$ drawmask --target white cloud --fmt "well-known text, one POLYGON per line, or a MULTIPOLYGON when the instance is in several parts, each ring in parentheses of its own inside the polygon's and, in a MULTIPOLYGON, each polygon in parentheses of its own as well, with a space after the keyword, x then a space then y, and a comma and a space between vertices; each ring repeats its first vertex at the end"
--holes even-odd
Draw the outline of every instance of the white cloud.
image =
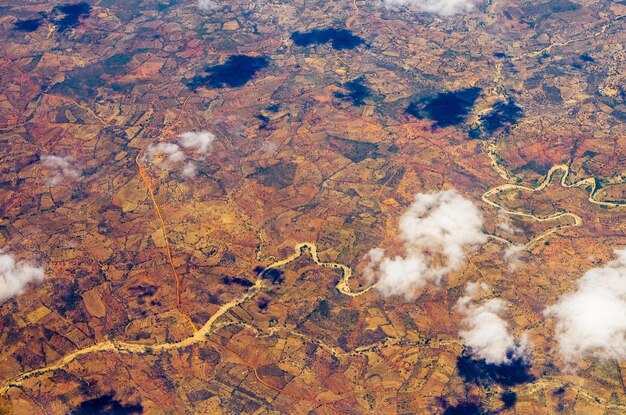
POLYGON ((152 144, 146 148, 144 155, 145 159, 149 161, 163 169, 170 169, 174 167, 179 163, 183 162, 186 158, 186 156, 181 150, 177 143, 167 143, 159 142, 161 143, 152 144))
POLYGON ((467 13, 475 9, 476 4, 479 3, 479 0, 382 0, 385 5, 389 7, 406 6, 425 12, 438 14, 446 16, 463 13, 467 13))
POLYGON ((514 228, 508 215, 504 210, 499 210, 498 213, 498 219, 499 219, 496 225, 499 229, 506 233, 510 234, 514 234, 518 232, 518 230, 514 228))
POLYGON ((501 316, 507 311, 507 305, 503 300, 496 298, 487 299, 478 305, 476 300, 480 293, 489 289, 485 283, 468 283, 465 295, 458 300, 456 307, 464 316, 462 322, 463 328, 459 334, 474 355, 484 360, 488 363, 498 365, 511 363, 517 359, 526 359, 527 353, 527 340, 524 335, 518 342, 510 332, 507 322, 501 316))
POLYGON ((201 154, 206 154, 210 149, 215 139, 215 135, 209 132, 205 131, 196 132, 188 131, 190 132, 185 132, 180 135, 180 143, 182 147, 189 149, 201 154))
POLYGON ((149 162, 163 170, 181 169, 181 174, 185 177, 192 177, 196 175, 197 169, 197 162, 209 152, 216 137, 211 133, 206 131, 194 132, 189 131, 181 134, 177 143, 169 142, 161 142, 149 145, 145 150, 142 159, 145 162, 149 162))
POLYGON ((514 271, 517 267, 522 261, 521 260, 525 253, 526 253, 526 249, 524 245, 512 245, 506 249, 503 255, 503 260, 507 266, 509 271, 514 271))
POLYGON ((199 8, 204 11, 208 11, 217 9, 219 7, 217 3, 213 0, 198 0, 197 4, 198 8, 199 8))
POLYGON ((68 156, 42 155, 40 160, 42 164, 48 171, 48 176, 46 179, 46 183, 50 186, 54 186, 59 184, 66 180, 76 180, 81 176, 82 172, 76 165, 76 161, 72 157, 68 156))
POLYGON ((404 254, 388 258, 382 248, 372 249, 367 255, 368 264, 364 273, 370 282, 377 281, 377 289, 385 296, 404 295, 406 299, 412 299, 416 291, 424 286, 427 282, 440 283, 441 279, 450 273, 460 269, 465 261, 467 253, 486 241, 486 237, 482 231, 483 215, 473 203, 453 190, 449 190, 428 194, 418 194, 410 207, 401 217, 399 223, 399 236, 403 243, 404 254))
POLYGON ((368 253, 367 258, 370 261, 365 271, 365 275, 370 282, 377 280, 376 288, 386 296, 404 295, 407 300, 412 299, 415 291, 421 288, 426 284, 427 278, 428 265, 423 257, 420 255, 395 256, 394 258, 387 258, 383 249, 379 248, 375 248, 368 253))
POLYGON ((185 164, 182 171, 182 175, 185 177, 193 177, 195 176, 197 172, 197 168, 196 164, 192 161, 189 161, 185 163, 185 164))
POLYGON ((260 151, 263 153, 269 154, 273 154, 277 153, 278 149, 278 145, 275 143, 267 141, 266 141, 261 144, 260 151))
POLYGON ((575 290, 560 297, 557 303, 545 310, 545 315, 556 319, 556 336, 561 355, 568 361, 581 356, 593 356, 612 359, 626 359, 626 249, 615 251, 616 259, 609 262, 603 267, 590 269, 579 279, 575 290))
POLYGON ((35 266, 24 261, 20 261, 16 262, 14 257, 10 254, 0 252, 0 303, 15 296, 23 293, 27 285, 32 282, 34 283, 43 281, 45 272, 43 268, 35 266))

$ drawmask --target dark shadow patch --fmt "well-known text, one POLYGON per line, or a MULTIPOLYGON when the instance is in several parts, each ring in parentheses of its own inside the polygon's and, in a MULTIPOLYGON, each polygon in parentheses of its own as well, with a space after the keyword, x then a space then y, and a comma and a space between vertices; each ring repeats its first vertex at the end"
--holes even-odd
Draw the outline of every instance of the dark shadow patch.
MULTIPOLYGON (((521 6, 525 16, 539 16, 536 20, 542 21, 554 13, 559 13, 573 11, 580 9, 582 6, 569 0, 551 0, 544 3, 529 3, 521 6)), ((521 23, 527 23, 527 22, 520 20, 521 23)))
POLYGON ((205 68, 206 75, 197 75, 186 85, 192 90, 203 86, 208 88, 241 87, 251 80, 258 71, 268 66, 270 61, 267 57, 263 56, 256 57, 244 55, 231 55, 225 63, 205 68))
POLYGON ((104 60, 103 64, 104 70, 107 74, 117 74, 122 73, 126 71, 126 65, 131 61, 132 55, 123 53, 112 55, 112 56, 104 60))
POLYGON ((548 173, 552 165, 549 161, 539 161, 533 160, 517 168, 512 170, 516 173, 520 172, 524 170, 530 170, 542 176, 548 173))
POLYGON ((138 304, 143 305, 146 303, 146 299, 154 296, 158 290, 158 286, 140 284, 140 285, 128 288, 136 297, 138 304))
POLYGON ((378 149, 378 145, 374 143, 364 142, 347 139, 339 137, 329 137, 328 140, 329 144, 343 155, 355 163, 360 162, 368 158, 374 158, 378 149))
POLYGON ((101 77, 103 73, 102 67, 97 64, 81 67, 77 67, 66 73, 64 81, 55 84, 51 87, 49 92, 62 95, 82 98, 86 101, 92 100, 98 93, 97 89, 105 86, 105 82, 101 77))
POLYGON ((516 124, 523 115, 522 109, 516 105, 513 99, 509 99, 505 102, 499 100, 488 113, 480 116, 480 121, 483 130, 489 134, 491 134, 504 127, 516 124))
POLYGON ((565 397, 566 387, 562 386, 552 392, 552 394, 556 402, 556 409, 558 413, 564 413, 566 412, 566 408, 568 405, 568 401, 565 397))
POLYGON ((409 104, 410 105, 406 108, 405 112, 410 115, 414 116, 414 117, 419 119, 423 119, 425 118, 425 114, 423 112, 423 105, 420 104, 420 102, 413 102, 409 104))
POLYGON ((529 90, 534 89, 540 86, 542 82, 543 78, 543 77, 539 75, 535 75, 535 76, 529 78, 524 81, 524 87, 529 90))
POLYGON ((250 287, 254 285, 254 282, 248 280, 244 278, 224 276, 222 279, 222 283, 226 285, 236 284, 245 287, 250 287))
POLYGON ((91 7, 86 1, 73 4, 67 4, 56 6, 53 8, 51 20, 57 25, 57 32, 64 32, 69 29, 79 26, 81 19, 88 17, 91 12, 91 7))
POLYGON ((371 95, 371 89, 364 85, 364 77, 360 77, 352 81, 348 82, 344 85, 347 93, 340 92, 338 91, 334 93, 334 97, 342 99, 350 99, 355 106, 361 106, 364 104, 364 100, 371 95))
POLYGON ((473 125, 468 128, 468 135, 469 139, 473 140, 474 139, 480 139, 481 137, 481 130, 480 126, 473 125))
POLYGON ((254 178, 261 184, 267 187, 271 187, 277 189, 282 189, 292 185, 294 180, 297 167, 296 163, 280 163, 267 167, 259 168, 256 172, 246 177, 254 178))
POLYGON ((467 382, 471 382, 479 385, 486 386, 496 383, 502 386, 513 386, 519 384, 534 382, 535 377, 529 374, 530 365, 524 359, 518 358, 512 359, 510 363, 500 365, 490 364, 482 359, 473 359, 469 356, 465 355, 457 358, 457 369, 462 378, 467 382))
POLYGON ((501 396, 501 399, 506 409, 514 407, 517 401, 517 395, 515 392, 511 391, 504 391, 501 396))
POLYGON ((235 264, 236 262, 236 256, 231 252, 227 250, 226 250, 224 251, 223 251, 220 259, 217 265, 220 266, 231 266, 235 264))
POLYGON ((176 5, 176 1, 170 1, 166 3, 162 2, 161 2, 157 4, 157 10, 160 12, 164 11, 176 5))
POLYGON ((561 104, 563 103, 563 99, 561 94, 561 90, 557 87, 544 84, 543 83, 542 88, 544 92, 548 101, 552 104, 561 104))
POLYGON ((64 280, 55 283, 58 300, 54 302, 57 309, 61 315, 66 316, 68 312, 75 309, 82 300, 82 297, 78 280, 75 279, 68 283, 64 280))
POLYGON ((124 405, 119 401, 113 399, 113 395, 105 395, 98 398, 85 401, 82 403, 71 412, 72 415, 102 415, 106 414, 125 415, 132 415, 143 414, 143 408, 141 404, 131 405, 124 405))
POLYGON ((118 0, 101 0, 98 5, 104 9, 108 9, 109 12, 111 12, 119 19, 124 23, 128 23, 137 17, 141 16, 141 6, 142 0, 125 0, 123 3, 118 0))
POLYGON ((419 119, 427 118, 433 121, 436 127, 447 127, 457 125, 463 123, 481 92, 481 88, 476 87, 472 87, 456 91, 441 93, 424 101, 411 103, 406 110, 407 113, 419 119))
POLYGON ((595 62, 595 59, 590 56, 586 53, 582 53, 579 58, 584 62, 588 62, 590 63, 595 62))
POLYGON ((261 124, 259 125, 259 129, 264 130, 268 129, 270 125, 271 119, 268 117, 262 114, 258 114, 254 116, 261 121, 261 124))
POLYGON ((270 268, 266 268, 259 274, 262 279, 271 281, 272 284, 277 285, 275 284, 280 284, 284 282, 284 273, 283 271, 276 268, 274 268, 268 267, 270 268))
POLYGON ((135 84, 127 83, 119 83, 115 82, 110 84, 110 88, 115 92, 120 93, 127 93, 127 92, 132 90, 136 85, 135 84))
POLYGON ((277 104, 273 104, 267 107, 266 106, 266 110, 272 112, 272 113, 276 113, 278 112, 280 108, 280 104, 276 103, 277 104))
POLYGON ((486 414, 481 405, 473 403, 469 403, 461 403, 455 406, 449 407, 444 410, 443 415, 484 415, 486 414))
POLYGON ((322 44, 330 42, 333 48, 337 50, 353 49, 365 42, 361 37, 355 35, 350 31, 346 29, 325 28, 323 29, 315 29, 308 32, 295 32, 290 36, 295 45, 300 46, 309 46, 315 44, 322 44))
POLYGON ((33 19, 19 20, 14 23, 14 30, 30 33, 35 31, 42 25, 44 18, 40 16, 40 18, 33 19))
POLYGON ((259 298, 257 302, 257 305, 260 311, 265 311, 268 307, 270 303, 269 299, 263 298, 259 298))
POLYGON ((330 306, 327 300, 325 299, 321 299, 323 300, 320 300, 317 306, 313 311, 313 313, 319 313, 320 316, 324 318, 329 318, 331 314, 330 311, 330 306))
POLYGON ((261 114, 257 114, 256 116, 255 114, 255 118, 259 119, 264 124, 266 124, 270 122, 271 121, 270 118, 261 114))
POLYGON ((553 13, 560 13, 565 12, 579 10, 582 6, 576 3, 569 0, 551 0, 551 1, 540 6, 548 6, 553 13))

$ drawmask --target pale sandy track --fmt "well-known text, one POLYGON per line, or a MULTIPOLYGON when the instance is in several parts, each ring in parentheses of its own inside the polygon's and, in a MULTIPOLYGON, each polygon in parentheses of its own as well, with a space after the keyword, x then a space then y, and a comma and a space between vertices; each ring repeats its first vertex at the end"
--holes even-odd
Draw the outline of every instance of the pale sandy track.
MULTIPOLYGON (((180 341, 149 345, 122 341, 108 340, 73 352, 53 363, 44 367, 25 372, 4 383, 0 388, 0 396, 6 394, 10 388, 18 386, 28 379, 52 371, 63 368, 78 358, 88 354, 102 352, 113 352, 129 354, 158 353, 186 347, 197 343, 204 342, 216 343, 209 340, 210 335, 216 321, 230 310, 256 296, 263 287, 263 282, 260 277, 254 285, 244 295, 221 306, 200 329, 194 330, 192 335, 180 341)), ((489 198, 499 192, 513 190, 521 190, 527 192, 538 192, 545 189, 551 182, 554 175, 557 171, 563 172, 559 185, 567 188, 582 187, 591 187, 588 198, 590 203, 605 207, 619 207, 624 205, 620 202, 602 201, 595 198, 597 183, 595 178, 587 178, 568 184, 567 179, 570 172, 569 165, 555 165, 548 172, 541 183, 535 188, 509 183, 492 188, 482 195, 482 201, 511 215, 527 217, 537 221, 550 221, 564 217, 571 217, 574 221, 572 225, 551 228, 530 241, 525 247, 531 248, 536 242, 565 227, 578 226, 582 225, 582 218, 570 212, 556 213, 546 217, 539 217, 525 212, 509 210, 489 198)), ((355 297, 365 294, 376 285, 372 285, 360 291, 353 291, 349 286, 352 270, 349 266, 338 263, 320 261, 317 246, 314 242, 303 242, 295 245, 293 254, 286 258, 274 262, 265 269, 280 268, 294 261, 300 257, 308 250, 314 262, 319 266, 341 270, 342 277, 335 287, 344 295, 355 297)), ((488 153, 492 160, 492 165, 502 178, 508 181, 513 179, 499 164, 491 146, 488 153)), ((624 183, 623 178, 608 179, 609 184, 624 183)), ((493 235, 489 235, 494 239, 510 244, 510 242, 493 235)), ((329 351, 337 353, 332 347, 328 346, 329 351)), ((389 343, 394 344, 402 339, 398 339, 389 343)), ((358 353, 366 350, 354 350, 358 353)), ((582 393, 591 397, 588 393, 581 391, 582 393)))
POLYGON ((113 352, 134 354, 149 353, 157 353, 174 349, 183 348, 197 343, 206 341, 215 322, 230 309, 239 305, 256 295, 262 286, 262 281, 258 280, 255 285, 248 290, 246 294, 221 306, 200 329, 195 331, 193 335, 178 342, 165 343, 152 345, 147 345, 121 341, 109 340, 81 349, 75 351, 65 356, 54 363, 44 367, 23 373, 7 382, 0 387, 0 396, 5 394, 12 387, 17 386, 29 378, 62 368, 81 356, 88 354, 100 352, 113 352))
MULTIPOLYGON (((183 348, 201 342, 207 342, 216 321, 231 309, 247 301, 257 295, 263 287, 263 279, 258 279, 254 285, 244 295, 221 306, 200 329, 194 331, 192 335, 180 341, 150 345, 121 341, 107 340, 85 348, 76 350, 53 363, 44 367, 25 372, 4 383, 0 388, 0 396, 6 394, 10 388, 18 386, 28 379, 52 371, 63 368, 78 358, 88 354, 102 352, 114 352, 128 354, 157 353, 183 348)), ((297 259, 304 254, 304 250, 308 249, 312 258, 316 264, 324 267, 340 269, 343 275, 336 287, 341 293, 353 297, 361 295, 370 290, 374 286, 370 286, 362 291, 354 292, 349 288, 349 280, 352 274, 351 268, 345 265, 337 263, 320 261, 315 242, 304 242, 296 245, 294 249, 294 254, 282 260, 276 261, 266 268, 278 268, 286 265, 297 259)))
POLYGON ((342 278, 336 286, 336 287, 342 294, 354 297, 360 296, 372 289, 376 285, 372 285, 360 291, 353 292, 349 285, 349 281, 353 272, 350 267, 346 265, 332 262, 324 262, 319 259, 316 243, 310 242, 303 242, 297 244, 294 248, 294 254, 282 260, 276 261, 267 268, 278 268, 288 264, 303 255, 305 249, 308 249, 312 258, 316 264, 324 267, 338 269, 342 270, 342 278))
MULTIPOLYGON (((573 224, 555 226, 547 230, 529 241, 525 246, 528 250, 535 246, 537 242, 558 231, 571 227, 576 227, 582 225, 583 221, 581 217, 571 212, 558 212, 548 216, 543 217, 517 210, 511 210, 504 207, 490 198, 494 195, 501 192, 519 190, 530 193, 539 192, 545 189, 552 181, 554 174, 559 171, 563 173, 559 182, 562 187, 569 188, 582 188, 591 187, 588 197, 588 201, 592 204, 609 208, 616 208, 626 206, 626 201, 604 201, 596 199, 595 195, 598 189, 596 178, 593 177, 582 179, 572 183, 567 182, 570 172, 570 166, 563 164, 555 165, 549 170, 540 184, 535 188, 509 183, 504 184, 493 188, 485 192, 481 197, 483 202, 511 215, 529 218, 539 222, 544 222, 553 221, 562 218, 571 218, 573 224)), ((509 181, 514 180, 505 169, 499 164, 495 150, 495 145, 492 143, 487 146, 487 153, 491 160, 492 167, 505 180, 509 181)), ((617 184, 621 184, 625 182, 620 176, 605 180, 608 185, 617 184)), ((489 235, 500 241, 505 241, 509 244, 511 243, 497 236, 489 235)))

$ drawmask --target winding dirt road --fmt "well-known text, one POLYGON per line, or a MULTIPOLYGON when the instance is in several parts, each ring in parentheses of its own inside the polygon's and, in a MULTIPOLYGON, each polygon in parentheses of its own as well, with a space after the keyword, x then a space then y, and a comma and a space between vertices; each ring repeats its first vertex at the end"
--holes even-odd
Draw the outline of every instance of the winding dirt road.
MULTIPOLYGON (((520 190, 525 192, 534 193, 544 190, 552 181, 553 177, 556 172, 563 172, 559 183, 562 187, 569 188, 584 188, 591 187, 589 192, 588 201, 593 204, 604 207, 613 208, 626 206, 626 201, 605 201, 596 199, 595 195, 598 189, 598 183, 596 178, 592 177, 579 180, 568 184, 567 180, 570 173, 570 166, 563 164, 555 165, 549 170, 540 184, 535 188, 509 183, 504 184, 493 188, 485 192, 481 197, 483 202, 507 213, 516 216, 527 217, 539 222, 546 222, 568 217, 574 220, 572 224, 555 226, 547 230, 529 241, 525 246, 526 249, 531 249, 537 242, 558 231, 570 227, 576 227, 582 225, 583 221, 581 217, 571 212, 560 212, 544 217, 538 216, 525 212, 517 210, 512 210, 505 208, 500 204, 491 199, 494 195, 506 191, 520 190)), ((490 143, 487 148, 487 153, 491 160, 492 168, 504 179, 509 181, 514 180, 505 169, 500 165, 495 149, 495 144, 490 143)), ((617 184, 621 184, 626 182, 621 176, 609 179, 605 179, 608 185, 617 184)), ((496 236, 488 235, 496 240, 510 242, 496 236)))
POLYGON ((336 286, 336 287, 342 294, 353 297, 356 297, 366 293, 373 288, 375 284, 368 287, 360 291, 353 292, 349 285, 349 283, 352 273, 352 269, 348 266, 343 264, 331 262, 324 262, 319 259, 316 243, 312 242, 303 242, 297 244, 294 248, 294 254, 282 260, 277 261, 267 267, 266 269, 282 267, 297 259, 304 254, 305 250, 308 249, 313 260, 316 264, 324 267, 338 269, 342 270, 342 278, 336 286))
MULTIPOLYGON (((44 367, 25 372, 7 381, 0 386, 0 396, 5 395, 11 388, 20 386, 24 381, 64 367, 82 356, 93 353, 110 352, 129 354, 160 353, 182 348, 203 342, 209 343, 234 355, 246 366, 252 369, 257 380, 267 387, 295 398, 304 400, 316 405, 326 407, 336 413, 342 414, 329 403, 306 397, 269 384, 258 375, 257 368, 231 349, 209 338, 218 320, 231 309, 240 305, 253 298, 264 289, 263 273, 270 269, 281 268, 298 259, 308 251, 314 262, 319 266, 341 270, 342 276, 336 286, 339 292, 352 298, 365 294, 373 288, 375 284, 354 292, 350 286, 352 270, 349 266, 334 262, 320 261, 317 245, 313 242, 303 242, 295 245, 293 254, 281 260, 276 260, 261 272, 254 286, 250 287, 242 296, 223 305, 213 314, 201 328, 197 329, 189 317, 182 309, 180 279, 172 260, 172 253, 168 239, 166 223, 155 197, 149 176, 140 162, 141 152, 136 159, 140 176, 147 188, 158 217, 165 241, 167 256, 175 278, 177 299, 176 307, 191 325, 193 333, 181 341, 147 345, 123 341, 107 340, 82 349, 79 349, 44 367)), ((511 215, 526 217, 542 222, 568 217, 574 220, 572 224, 553 227, 530 241, 525 247, 529 249, 538 241, 565 227, 580 226, 583 220, 576 214, 569 212, 556 213, 543 218, 526 212, 507 209, 492 199, 494 195, 504 191, 519 190, 532 193, 544 190, 551 183, 555 172, 563 172, 559 185, 567 188, 590 187, 588 199, 591 204, 612 208, 624 206, 626 202, 618 201, 604 201, 594 198, 599 186, 596 178, 587 178, 568 184, 567 180, 571 169, 566 165, 555 165, 548 172, 541 183, 535 188, 509 183, 492 188, 482 195, 482 201, 511 215)), ((494 144, 488 148, 488 153, 492 160, 492 165, 502 178, 508 181, 514 180, 498 162, 494 144)), ((393 339, 375 347, 384 347, 388 345, 401 343, 404 339, 393 339)), ((340 352, 325 344, 327 350, 335 356, 349 354, 340 352)), ((624 179, 620 177, 607 180, 608 184, 624 183, 624 179)), ((353 355, 365 352, 369 348, 361 348, 349 353, 353 355)), ((492 235, 488 235, 497 240, 510 244, 508 240, 492 235)), ((543 380, 541 386, 554 385, 543 380)), ((585 391, 579 391, 590 396, 585 391)), ((541 387, 536 383, 535 388, 541 387)))
MULTIPOLYGON (((238 357, 243 364, 253 369, 258 381, 270 388, 290 395, 294 397, 305 399, 300 396, 289 393, 266 382, 259 377, 255 367, 231 349, 210 339, 211 332, 217 320, 231 309, 244 303, 257 295, 264 287, 263 279, 259 278, 256 282, 244 295, 221 306, 207 321, 200 329, 195 330, 191 336, 177 342, 169 342, 152 345, 148 345, 122 341, 108 340, 73 352, 53 363, 44 367, 25 372, 4 383, 0 388, 0 396, 6 394, 10 388, 20 386, 25 380, 41 375, 45 373, 63 368, 78 358, 87 354, 103 352, 113 352, 129 354, 159 353, 182 348, 201 342, 207 342, 224 349, 238 357)), ((353 297, 361 295, 369 291, 373 285, 361 291, 353 292, 348 284, 352 273, 351 268, 342 264, 331 262, 324 262, 319 259, 316 243, 311 242, 306 242, 295 245, 294 254, 284 259, 275 262, 268 266, 259 276, 268 269, 274 269, 282 267, 299 258, 308 250, 315 263, 321 266, 341 270, 343 275, 336 287, 341 293, 353 297)), ((327 407, 337 413, 342 413, 324 402, 316 401, 312 403, 327 407)))

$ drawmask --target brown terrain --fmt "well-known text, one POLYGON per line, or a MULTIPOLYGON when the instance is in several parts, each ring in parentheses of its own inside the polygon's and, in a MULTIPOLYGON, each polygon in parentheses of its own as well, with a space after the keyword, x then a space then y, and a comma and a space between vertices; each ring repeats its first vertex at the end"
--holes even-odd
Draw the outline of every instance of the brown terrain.
POLYGON ((66 30, 48 16, 34 32, 15 30, 16 21, 51 13, 56 2, 34 1, 0 6, 0 248, 45 265, 45 282, 0 305, 0 414, 66 414, 90 400, 110 395, 119 409, 154 414, 437 414, 468 401, 488 414, 626 414, 626 362, 590 358, 572 368, 560 360, 542 310, 588 269, 610 259, 615 248, 626 245, 626 130, 626 93, 624 77, 626 5, 608 1, 573 3, 567 0, 531 3, 494 1, 473 13, 448 18, 380 7, 370 2, 236 1, 204 13, 192 1, 91 1, 91 12, 66 30), (363 278, 363 255, 373 247, 393 243, 399 218, 417 193, 454 188, 477 204, 485 217, 485 232, 494 236, 441 286, 427 286, 415 301, 383 297, 363 278), (514 332, 528 332, 533 346, 532 363, 524 381, 500 382, 487 378, 468 379, 459 367, 464 351, 455 304, 468 281, 485 281, 511 305, 509 319, 514 332), (181 132, 208 130, 217 138, 193 179, 146 162, 142 156, 149 144, 174 141, 181 132), (481 91, 464 120, 449 126, 408 114, 407 107, 442 92, 477 87, 481 91), (268 63, 241 87, 189 86, 205 67, 222 64, 233 54, 267 58, 268 63), (331 43, 298 47, 290 37, 293 32, 327 27, 346 28, 365 42, 353 48, 333 48, 331 43), (73 157, 82 176, 53 185, 39 157, 47 153, 73 157), (501 256, 510 244, 525 245, 529 252, 516 270, 507 270, 501 256), (370 90, 361 103, 351 98, 346 85, 359 79, 370 90), (495 115, 498 103, 514 103, 518 116, 495 115), (508 408, 500 399, 504 391, 514 391, 518 401, 508 408), (497 225, 505 214, 515 232, 507 233, 497 225))

